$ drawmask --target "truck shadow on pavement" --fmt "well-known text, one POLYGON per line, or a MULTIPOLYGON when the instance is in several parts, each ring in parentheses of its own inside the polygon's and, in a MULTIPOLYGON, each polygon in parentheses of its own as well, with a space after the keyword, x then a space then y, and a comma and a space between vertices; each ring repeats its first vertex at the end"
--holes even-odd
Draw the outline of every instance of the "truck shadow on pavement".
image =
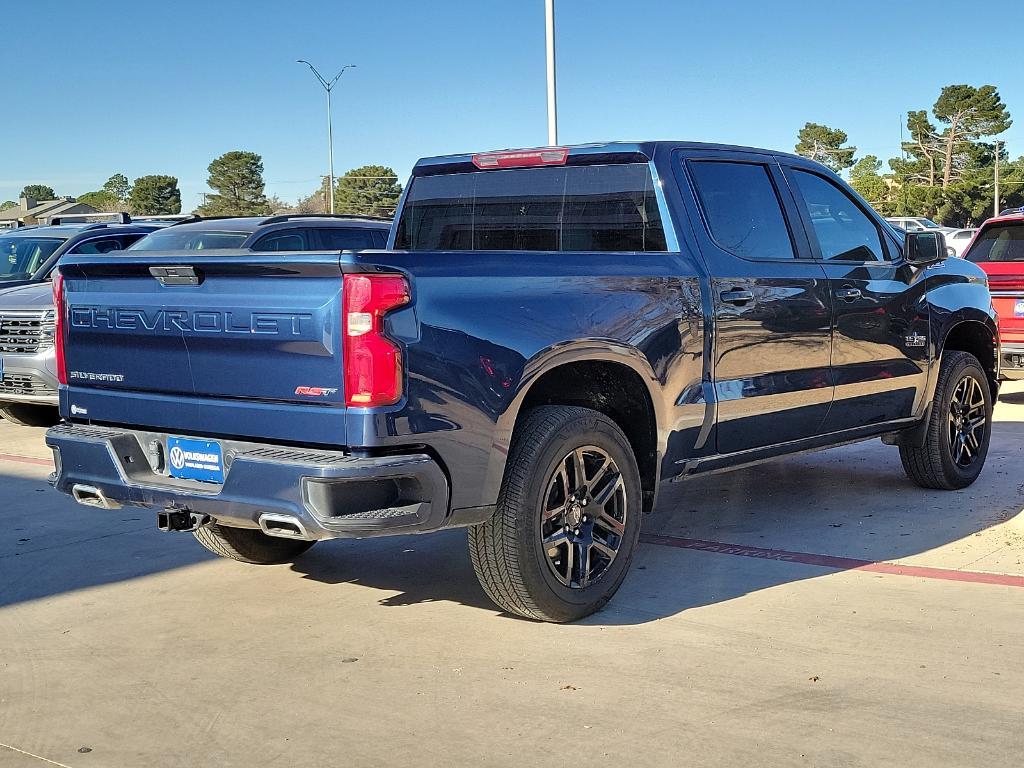
POLYGON ((172 541, 156 530, 154 514, 144 510, 127 508, 115 511, 96 510, 81 506, 52 490, 45 479, 47 470, 33 468, 24 474, 0 474, 0 486, 5 501, 0 511, 3 534, 0 538, 0 607, 96 586, 133 579, 194 564, 214 557, 189 538, 172 541))
MULTIPOLYGON (((1019 469, 1024 443, 1024 423, 997 422, 988 465, 976 485, 958 492, 931 491, 918 488, 904 476, 897 451, 876 441, 792 458, 670 486, 663 491, 657 510, 646 518, 643 533, 873 561, 890 561, 924 553, 974 536, 1019 514, 1024 503, 1019 469)), ((642 543, 622 588, 606 608, 583 623, 594 625, 639 624, 787 583, 828 575, 836 570, 797 563, 725 555, 642 543)), ((334 584, 353 583, 395 593, 379 599, 382 606, 403 606, 435 601, 449 601, 496 611, 478 586, 469 561, 464 532, 454 531, 436 535, 320 544, 291 567, 308 578, 334 584)), ((1024 541, 1014 542, 1024 558, 1024 541)))
MULTIPOLYGON (((920 490, 904 477, 897 452, 874 441, 693 480, 664 488, 657 510, 645 519, 644 533, 875 561, 897 560, 958 542, 967 547, 975 536, 1018 515, 1022 508, 1021 462, 1024 457, 1024 422, 996 422, 988 466, 975 486, 959 492, 920 490)), ((0 507, 0 607, 188 567, 214 558, 188 535, 158 533, 152 512, 128 508, 112 512, 80 507, 48 487, 43 468, 32 467, 0 475, 5 506, 0 507)), ((498 613, 477 583, 469 561, 464 530, 433 535, 322 542, 289 567, 303 577, 325 583, 359 585, 382 591, 379 604, 389 608, 445 601, 498 613)), ((640 624, 787 583, 828 575, 836 571, 818 566, 734 556, 642 543, 620 592, 604 610, 584 622, 596 625, 640 624)), ((1014 542, 1024 560, 1024 537, 1014 542)))

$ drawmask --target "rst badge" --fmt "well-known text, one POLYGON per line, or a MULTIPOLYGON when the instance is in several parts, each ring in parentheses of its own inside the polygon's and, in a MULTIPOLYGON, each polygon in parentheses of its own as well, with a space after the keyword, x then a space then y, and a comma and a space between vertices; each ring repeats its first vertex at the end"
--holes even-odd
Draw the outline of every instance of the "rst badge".
POLYGON ((299 396, 314 397, 328 397, 338 392, 338 388, 327 388, 304 386, 300 386, 295 389, 295 395, 299 396))

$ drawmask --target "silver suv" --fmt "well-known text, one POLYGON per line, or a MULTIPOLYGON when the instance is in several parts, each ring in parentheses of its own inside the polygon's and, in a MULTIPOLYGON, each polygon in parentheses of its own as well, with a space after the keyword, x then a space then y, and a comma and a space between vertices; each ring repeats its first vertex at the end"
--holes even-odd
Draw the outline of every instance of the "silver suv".
POLYGON ((163 225, 158 223, 131 223, 127 216, 108 223, 99 222, 57 223, 50 226, 34 226, 0 232, 0 416, 14 423, 33 426, 45 426, 56 422, 58 397, 54 350, 54 313, 49 276, 63 254, 101 254, 126 248, 163 225))

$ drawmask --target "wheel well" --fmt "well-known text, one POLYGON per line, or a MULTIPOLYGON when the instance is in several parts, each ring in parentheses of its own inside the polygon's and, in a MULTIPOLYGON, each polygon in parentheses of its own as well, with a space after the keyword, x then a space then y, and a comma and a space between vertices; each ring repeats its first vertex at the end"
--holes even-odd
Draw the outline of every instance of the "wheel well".
POLYGON ((998 391, 998 383, 996 373, 997 351, 995 340, 990 330, 982 323, 975 321, 965 321, 954 326, 947 334, 942 350, 952 350, 968 352, 977 358, 988 375, 994 398, 998 391))
POLYGON ((624 432, 634 451, 641 477, 645 511, 650 511, 654 502, 657 480, 657 423, 650 395, 640 375, 624 364, 601 361, 581 361, 560 366, 542 375, 529 389, 517 417, 517 423, 529 408, 545 405, 569 405, 589 408, 601 412, 613 420, 624 432))

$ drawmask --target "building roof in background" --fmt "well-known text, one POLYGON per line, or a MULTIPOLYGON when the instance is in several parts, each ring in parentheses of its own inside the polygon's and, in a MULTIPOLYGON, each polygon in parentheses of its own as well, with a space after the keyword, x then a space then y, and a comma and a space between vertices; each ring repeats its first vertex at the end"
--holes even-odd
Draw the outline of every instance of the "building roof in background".
POLYGON ((84 208, 90 211, 96 211, 93 207, 87 204, 77 202, 73 199, 61 198, 56 200, 42 201, 27 210, 19 205, 0 212, 0 221, 8 221, 20 219, 27 217, 41 218, 58 215, 75 208, 84 208))

